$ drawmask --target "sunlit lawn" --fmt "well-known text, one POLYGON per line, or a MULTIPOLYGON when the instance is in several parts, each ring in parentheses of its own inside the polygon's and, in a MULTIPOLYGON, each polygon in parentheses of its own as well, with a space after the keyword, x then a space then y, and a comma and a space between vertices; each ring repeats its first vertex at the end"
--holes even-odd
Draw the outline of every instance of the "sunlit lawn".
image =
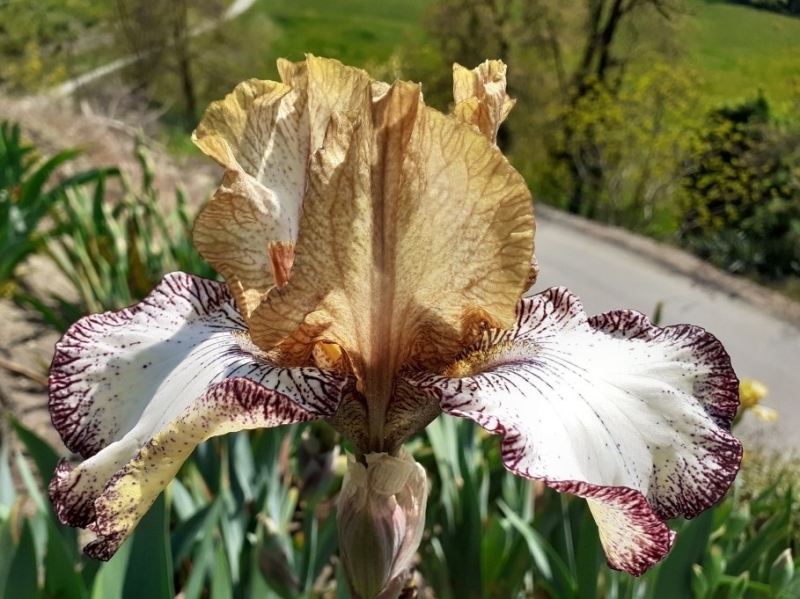
MULTIPOLYGON (((708 105, 716 105, 751 97, 762 88, 778 113, 788 116, 791 102, 800 91, 800 19, 742 6, 702 0, 686 0, 687 16, 680 20, 679 34, 687 51, 686 60, 701 74, 708 105)), ((396 47, 423 42, 422 16, 433 0, 387 0, 383 2, 366 2, 362 0, 260 0, 251 10, 270 20, 275 28, 276 38, 270 46, 270 58, 282 56, 297 60, 306 52, 338 58, 349 64, 367 66, 387 60, 396 47)))
POLYGON ((431 4, 431 0, 384 0, 380 2, 366 2, 362 0, 260 0, 251 10, 269 19, 275 27, 276 37, 270 48, 270 58, 284 57, 294 60, 301 60, 305 52, 339 59, 347 64, 365 66, 385 62, 397 47, 417 43, 422 39, 421 19, 426 7, 431 4))
POLYGON ((788 116, 791 101, 800 95, 800 18, 784 16, 743 6, 698 0, 688 0, 686 5, 692 15, 684 20, 681 33, 689 53, 688 59, 705 81, 704 90, 709 104, 731 103, 754 95, 761 89, 779 114, 788 116))

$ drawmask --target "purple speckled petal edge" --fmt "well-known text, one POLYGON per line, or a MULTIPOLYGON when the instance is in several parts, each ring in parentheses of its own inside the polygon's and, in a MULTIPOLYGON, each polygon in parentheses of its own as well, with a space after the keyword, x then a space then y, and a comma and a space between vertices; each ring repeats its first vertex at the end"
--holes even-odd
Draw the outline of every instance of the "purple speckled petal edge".
POLYGON ((642 314, 625 309, 587 318, 578 298, 563 288, 554 288, 519 302, 515 327, 508 331, 490 331, 465 356, 460 377, 417 375, 408 378, 419 390, 437 399, 445 413, 474 420, 489 431, 503 435, 502 452, 505 467, 520 476, 542 480, 555 489, 588 498, 611 566, 639 575, 663 557, 672 545, 673 535, 662 521, 679 516, 691 518, 716 503, 732 484, 741 460, 742 446, 729 432, 738 404, 738 382, 722 345, 702 328, 686 325, 657 328, 642 314))
POLYGON ((64 459, 58 466, 48 489, 59 518, 66 524, 93 529, 99 538, 85 549, 89 555, 109 559, 198 443, 212 436, 243 429, 269 427, 328 416, 336 410, 346 381, 343 376, 313 368, 280 368, 269 362, 249 341, 244 325, 226 285, 180 273, 171 273, 141 303, 119 312, 88 316, 72 326, 57 345, 50 376, 50 404, 53 421, 69 448, 88 458, 72 470, 64 459))

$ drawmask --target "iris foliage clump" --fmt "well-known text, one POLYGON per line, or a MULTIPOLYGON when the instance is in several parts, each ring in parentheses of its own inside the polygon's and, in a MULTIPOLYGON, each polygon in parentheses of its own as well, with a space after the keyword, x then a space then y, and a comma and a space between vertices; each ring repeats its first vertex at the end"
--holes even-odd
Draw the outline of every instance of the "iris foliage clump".
MULTIPOLYGON (((343 467, 322 427, 302 425, 229 435, 202 445, 113 560, 102 565, 81 555, 77 532, 59 524, 38 479, 49 475, 58 460, 55 450, 13 419, 5 421, 0 463, 0 597, 165 597, 199 597, 348 598, 338 567, 335 518, 330 518, 343 467)), ((505 472, 490 440, 467 421, 449 419, 436 422, 413 444, 414 454, 432 475, 431 503, 412 589, 422 597, 459 598, 550 597, 554 598, 695 597, 795 597, 800 590, 800 576, 791 547, 797 545, 796 463, 771 468, 775 477, 764 481, 757 462, 748 467, 726 500, 694 520, 672 522, 680 540, 666 559, 640 578, 606 568, 591 514, 583 501, 569 499, 505 472)))

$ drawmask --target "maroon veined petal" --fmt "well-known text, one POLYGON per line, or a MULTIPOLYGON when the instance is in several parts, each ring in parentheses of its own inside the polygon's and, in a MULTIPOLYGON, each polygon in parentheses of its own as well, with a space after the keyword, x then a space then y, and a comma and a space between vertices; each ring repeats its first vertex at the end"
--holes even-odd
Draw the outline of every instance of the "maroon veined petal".
POLYGON ((88 458, 74 469, 62 460, 51 482, 49 492, 59 518, 68 525, 92 528, 99 538, 87 547, 87 553, 107 560, 128 535, 197 444, 210 437, 238 430, 277 426, 331 415, 338 405, 346 379, 342 375, 311 368, 279 368, 251 343, 226 285, 175 272, 164 279, 141 303, 118 312, 88 316, 71 327, 57 345, 50 376, 50 408, 53 422, 69 448, 88 458))
POLYGON ((742 446, 729 432, 738 404, 738 381, 725 351, 713 336, 699 327, 684 325, 661 328, 652 325, 644 315, 625 309, 587 318, 578 298, 562 287, 519 301, 515 326, 509 331, 492 330, 448 373, 456 376, 418 375, 409 379, 419 390, 436 398, 445 413, 472 419, 492 433, 503 434, 502 453, 506 468, 521 476, 542 480, 553 488, 587 498, 598 524, 610 566, 638 575, 665 556, 674 537, 663 521, 679 516, 690 518, 718 502, 733 482, 741 460, 742 446))

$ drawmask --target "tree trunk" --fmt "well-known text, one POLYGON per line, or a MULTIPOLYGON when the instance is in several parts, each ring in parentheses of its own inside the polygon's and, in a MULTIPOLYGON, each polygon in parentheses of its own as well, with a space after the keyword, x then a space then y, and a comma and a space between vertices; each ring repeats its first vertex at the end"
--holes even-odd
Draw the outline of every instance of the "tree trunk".
POLYGON ((184 98, 186 123, 189 128, 195 127, 197 116, 197 101, 196 90, 191 65, 190 41, 188 33, 188 11, 187 0, 180 0, 175 3, 174 22, 174 43, 182 92, 184 98))

